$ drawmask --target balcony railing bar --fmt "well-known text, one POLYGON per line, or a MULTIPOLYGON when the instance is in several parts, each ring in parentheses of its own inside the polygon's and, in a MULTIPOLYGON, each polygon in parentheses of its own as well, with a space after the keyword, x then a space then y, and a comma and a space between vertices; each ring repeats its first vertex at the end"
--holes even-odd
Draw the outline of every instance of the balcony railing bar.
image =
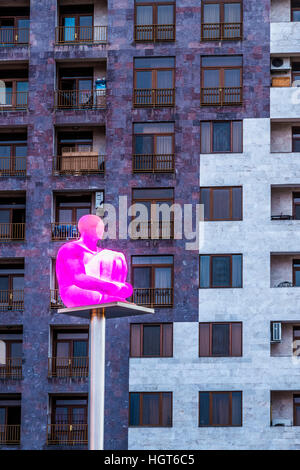
POLYGON ((0 177, 6 177, 13 176, 22 177, 26 176, 26 157, 1 157, 0 155, 0 177))
POLYGON ((47 436, 47 445, 66 445, 70 446, 81 445, 86 445, 88 441, 88 424, 73 423, 75 424, 51 424, 47 426, 48 431, 47 436))
POLYGON ((77 224, 65 223, 52 223, 51 225, 52 229, 51 234, 52 232, 52 240, 61 240, 78 239, 80 235, 78 231, 77 224))
POLYGON ((135 25, 135 31, 134 38, 136 42, 148 42, 171 41, 175 41, 175 24, 166 24, 164 25, 135 25))
POLYGON ((59 173, 61 175, 70 175, 93 174, 105 174, 105 155, 84 155, 76 156, 71 154, 70 156, 65 155, 61 156, 56 156, 53 160, 53 174, 59 173))
POLYGON ((215 41, 219 40, 223 41, 238 40, 242 40, 242 29, 243 23, 202 23, 202 41, 215 41))
POLYGON ((60 109, 97 109, 106 108, 106 90, 105 89, 101 90, 55 90, 55 108, 60 109))
POLYGON ((134 89, 134 98, 133 96, 134 107, 175 107, 175 89, 171 88, 166 89, 134 89))
POLYGON ((56 27, 56 44, 72 45, 80 43, 95 44, 107 43, 107 26, 64 26, 60 27, 56 27))
POLYGON ((11 310, 15 309, 18 310, 23 310, 24 306, 24 290, 1 290, 0 293, 0 311, 11 310))
POLYGON ((0 445, 19 445, 20 443, 20 430, 21 426, 19 425, 6 425, 0 424, 0 445))
POLYGON ((133 173, 173 173, 175 170, 175 155, 173 154, 156 155, 150 154, 133 154, 133 173))
POLYGON ((48 360, 48 378, 81 378, 88 377, 89 371, 89 357, 70 357, 66 358, 58 357, 49 357, 48 360))
POLYGON ((14 240, 15 241, 19 240, 21 241, 25 239, 25 223, 0 223, 0 242, 5 241, 10 241, 14 240))
POLYGON ((133 220, 132 225, 132 235, 131 235, 133 239, 174 239, 174 221, 156 221, 134 222, 133 220))
POLYGON ((155 307, 173 307, 173 288, 135 288, 133 292, 132 301, 137 304, 142 306, 155 307))
POLYGON ((7 358, 5 364, 0 364, 0 379, 22 379, 22 359, 20 358, 7 358))
POLYGON ((242 87, 216 87, 214 88, 201 88, 201 106, 225 106, 242 105, 242 87))
POLYGON ((29 43, 29 28, 0 28, 0 46, 15 46, 28 45, 29 43))
POLYGON ((0 111, 4 112, 5 111, 22 111, 28 109, 28 91, 8 91, 6 88, 0 87, 0 111))

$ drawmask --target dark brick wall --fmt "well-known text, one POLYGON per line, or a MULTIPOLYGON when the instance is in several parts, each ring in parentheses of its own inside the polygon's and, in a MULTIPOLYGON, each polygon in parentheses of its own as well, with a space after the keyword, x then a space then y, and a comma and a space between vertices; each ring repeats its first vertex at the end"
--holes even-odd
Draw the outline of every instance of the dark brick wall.
MULTIPOLYGON (((55 257, 60 244, 50 240, 52 195, 55 190, 105 189, 105 202, 118 205, 118 196, 127 196, 130 205, 132 187, 173 187, 175 194, 175 202, 185 204, 199 202, 199 159, 200 147, 199 124, 204 119, 264 118, 269 116, 269 0, 244 0, 244 41, 225 44, 200 42, 201 0, 177 0, 176 17, 176 40, 175 44, 135 45, 133 38, 134 0, 108 0, 108 46, 54 47, 56 8, 56 0, 31 0, 31 42, 30 55, 26 49, 11 48, 0 51, 0 60, 27 60, 29 64, 29 111, 24 113, 4 113, 0 115, 0 126, 28 126, 28 178, 10 178, 0 181, 0 190, 25 190, 27 198, 26 215, 27 219, 26 242, 0 244, 1 257, 25 257, 25 312, 1 312, 0 325, 24 324, 24 380, 20 383, 0 383, 0 392, 22 392, 22 449, 45 449, 48 395, 52 393, 87 393, 87 382, 52 382, 47 380, 47 363, 50 325, 64 325, 85 322, 60 316, 49 309, 50 261, 55 257), (72 124, 106 125, 106 177, 51 177, 52 164, 54 125, 72 124), (108 110, 74 112, 70 111, 54 112, 55 61, 84 59, 107 58, 108 98, 108 110), (174 121, 176 130, 176 173, 172 175, 132 175, 132 122, 149 121, 174 121), (237 108, 200 108, 200 56, 212 54, 243 54, 244 105, 237 108), (176 56, 176 105, 174 109, 132 109, 133 57, 144 56, 176 56)), ((110 449, 127 449, 129 357, 129 325, 127 319, 107 321, 106 374, 106 407, 105 448, 110 449)), ((174 308, 157 310, 155 321, 198 321, 198 256, 196 251, 185 251, 185 240, 151 242, 122 240, 105 242, 105 246, 125 251, 129 263, 132 254, 174 254, 175 290, 174 308)))

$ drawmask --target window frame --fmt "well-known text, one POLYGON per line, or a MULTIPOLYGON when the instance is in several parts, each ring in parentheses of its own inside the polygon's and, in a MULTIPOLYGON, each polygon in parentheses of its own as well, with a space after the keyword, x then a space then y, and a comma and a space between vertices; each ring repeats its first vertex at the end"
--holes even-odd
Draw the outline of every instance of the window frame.
POLYGON ((202 190, 205 189, 209 189, 210 191, 209 199, 210 207, 210 213, 209 218, 205 218, 204 221, 217 221, 215 222, 224 221, 242 221, 243 219, 243 187, 241 186, 214 186, 210 187, 200 187, 200 204, 204 204, 202 201, 202 190), (230 191, 229 200, 229 211, 231 215, 229 218, 216 218, 218 219, 213 218, 214 209, 213 196, 214 191, 218 191, 216 190, 226 190, 230 191), (233 189, 241 189, 241 218, 234 218, 232 217, 233 209, 233 189))
MULTIPOLYGON (((173 133, 169 132, 153 133, 136 133, 134 129, 134 125, 137 124, 149 124, 147 123, 148 122, 144 123, 134 122, 136 123, 133 123, 132 131, 133 151, 133 155, 138 155, 140 154, 136 154, 136 136, 151 136, 153 140, 153 155, 161 155, 161 154, 157 152, 157 137, 166 136, 171 136, 172 138, 172 153, 174 156, 175 152, 175 123, 173 122, 169 122, 174 124, 174 129, 173 133)), ((157 122, 154 124, 164 124, 166 123, 162 121, 161 122, 157 122)))
POLYGON ((174 335, 174 330, 172 322, 167 322, 163 323, 130 323, 130 340, 129 342, 130 346, 130 358, 168 358, 173 357, 174 335), (160 355, 144 355, 143 346, 144 327, 149 326, 160 326, 160 355), (132 326, 139 326, 140 330, 140 347, 141 355, 132 355, 132 326), (171 355, 163 355, 163 345, 164 325, 170 325, 171 329, 171 355))
POLYGON ((243 40, 243 0, 203 0, 201 3, 201 42, 222 41, 239 41, 243 40), (220 38, 212 39, 208 39, 203 36, 203 25, 210 23, 204 23, 204 5, 211 4, 219 4, 219 11, 220 17, 219 22, 214 24, 220 25, 225 24, 236 24, 234 23, 225 23, 224 18, 224 4, 232 4, 236 3, 240 4, 240 22, 237 24, 240 24, 240 36, 233 38, 222 38, 220 33, 220 38))
POLYGON ((200 254, 199 257, 199 288, 202 289, 238 289, 243 288, 243 254, 241 253, 235 253, 231 254, 225 253, 226 254, 221 254, 217 253, 219 254, 200 254), (213 275, 212 264, 213 258, 217 258, 220 257, 229 257, 230 259, 230 277, 231 283, 230 281, 231 286, 213 286, 212 283, 213 275), (241 287, 233 287, 232 284, 232 256, 241 256, 241 287), (209 264, 210 269, 209 278, 210 282, 210 286, 206 287, 201 287, 200 283, 201 283, 200 275, 201 273, 201 256, 209 256, 210 258, 210 266, 209 264))
POLYGON ((198 354, 199 358, 206 357, 218 358, 218 357, 222 358, 223 357, 242 357, 243 355, 243 322, 199 322, 199 328, 198 332, 199 336, 198 345, 198 354), (213 354, 212 346, 213 334, 213 325, 229 325, 229 355, 223 355, 213 354), (208 325, 209 327, 209 355, 204 355, 200 354, 200 326, 203 325, 208 325), (232 325, 240 325, 241 329, 241 353, 240 355, 232 354, 232 325))
POLYGON ((54 425, 64 424, 69 425, 75 424, 82 425, 88 425, 88 396, 60 396, 56 395, 52 396, 52 400, 51 405, 52 405, 51 420, 51 424, 54 425), (60 423, 56 421, 56 410, 61 407, 68 408, 67 418, 68 416, 68 423, 60 423), (84 423, 76 423, 72 422, 72 411, 76 408, 84 408, 84 423), (72 404, 60 405, 57 406, 56 400, 63 400, 61 399, 70 400, 74 400, 74 401, 82 399, 82 400, 86 400, 86 404, 80 404, 82 405, 77 404, 71 405, 72 404))
POLYGON ((211 121, 201 121, 200 126, 200 140, 202 137, 202 123, 209 123, 210 141, 210 151, 206 153, 202 153, 202 148, 200 148, 200 153, 204 155, 211 154, 233 154, 231 153, 238 154, 243 153, 243 120, 232 120, 228 121, 224 120, 215 120, 211 121), (214 151, 213 147, 214 131, 214 124, 217 123, 223 123, 226 122, 226 123, 230 122, 230 150, 228 151, 223 150, 221 151, 214 151), (242 151, 238 152, 233 151, 233 123, 237 123, 235 122, 241 123, 241 150, 242 151))
POLYGON ((235 390, 227 391, 229 390, 219 391, 207 391, 201 390, 203 391, 199 391, 198 400, 198 427, 204 428, 207 427, 243 427, 243 392, 240 390, 235 390), (230 424, 212 424, 213 415, 212 411, 213 407, 213 395, 216 394, 225 394, 225 393, 229 394, 229 410, 230 424), (241 424, 238 425, 232 424, 232 393, 241 393, 241 424), (200 393, 209 393, 209 424, 200 424, 200 393))
POLYGON ((79 197, 76 195, 69 195, 68 197, 67 193, 65 196, 63 195, 56 195, 55 198, 55 223, 58 224, 76 225, 77 227, 77 210, 80 209, 90 209, 90 215, 92 212, 93 207, 92 194, 90 194, 90 199, 91 197, 90 203, 86 202, 74 202, 74 206, 72 207, 65 207, 67 208, 71 210, 72 210, 72 222, 60 222, 59 219, 60 209, 64 209, 65 208, 59 206, 62 203, 57 201, 57 196, 60 198, 62 196, 71 198, 74 197, 79 197), (81 204, 83 205, 77 206, 76 206, 77 203, 81 204))
POLYGON ((146 392, 130 391, 129 394, 129 406, 128 423, 128 427, 137 428, 141 427, 148 428, 169 428, 173 427, 173 391, 163 391, 155 392, 157 391, 150 392, 146 392), (142 424, 143 414, 143 395, 159 395, 159 424, 157 425, 146 424, 142 424), (164 393, 170 395, 171 421, 171 425, 162 425, 162 399, 164 393), (134 425, 130 424, 131 400, 131 394, 139 394, 139 425, 134 425))

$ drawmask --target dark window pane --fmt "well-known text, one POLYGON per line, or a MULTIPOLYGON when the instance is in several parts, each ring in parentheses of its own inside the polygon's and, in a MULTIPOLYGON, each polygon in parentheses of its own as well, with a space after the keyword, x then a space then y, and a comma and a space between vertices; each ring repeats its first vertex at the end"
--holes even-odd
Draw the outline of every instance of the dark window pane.
POLYGON ((136 24, 139 25, 149 25, 153 24, 153 7, 151 6, 137 6, 136 9, 136 24))
POLYGON ((140 407, 140 394, 138 393, 131 393, 130 396, 130 425, 131 425, 135 426, 140 424, 140 411, 139 413, 140 407))
POLYGON ((87 341, 74 341, 73 346, 74 352, 73 350, 74 357, 87 357, 88 355, 88 345, 87 341))
POLYGON ((242 354, 242 324, 240 323, 233 323, 232 326, 232 349, 231 354, 234 356, 241 356, 242 354))
POLYGON ((163 327, 163 343, 162 347, 163 347, 162 355, 165 357, 172 357, 173 353, 173 325, 171 324, 163 324, 162 329, 163 327))
POLYGON ((232 188, 232 218, 236 220, 241 220, 242 218, 242 188, 232 188))
POLYGON ((231 137, 230 122, 223 122, 221 123, 213 123, 213 152, 229 152, 231 149, 231 137))
POLYGON ((210 153, 211 151, 211 127, 210 122, 202 122, 201 125, 201 153, 210 153))
POLYGON ((151 286, 151 268, 143 267, 139 268, 134 268, 134 287, 137 288, 150 288, 151 286))
POLYGON ((151 154, 151 156, 154 152, 153 143, 153 136, 149 135, 136 135, 135 140, 135 153, 138 154, 151 154))
POLYGON ((209 393, 207 392, 201 392, 199 395, 199 425, 201 426, 205 426, 210 424, 209 421, 209 393))
POLYGON ((229 425, 230 423, 229 406, 230 402, 228 393, 213 393, 212 396, 212 425, 229 425))
POLYGON ((145 325, 143 328, 143 355, 146 356, 159 356, 161 351, 160 350, 160 326, 158 325, 145 325))
POLYGON ((226 189, 214 189, 213 192, 213 219, 229 219, 230 217, 230 191, 226 189))
POLYGON ((222 356, 229 356, 230 352, 229 349, 229 325, 227 324, 213 324, 212 327, 212 353, 213 355, 222 356))
POLYGON ((202 357, 206 357, 210 355, 210 326, 208 323, 204 323, 199 325, 199 343, 200 341, 199 350, 199 356, 202 357))
POLYGON ((172 394, 170 393, 162 393, 162 426, 171 426, 172 424, 172 394))
POLYGON ((152 87, 152 72, 150 71, 140 71, 136 72, 136 88, 139 89, 151 89, 152 87))
POLYGON ((141 325, 137 324, 132 324, 130 329, 131 333, 131 342, 130 340, 131 351, 130 353, 131 357, 140 357, 141 355, 141 325))
POLYGON ((15 342, 17 343, 11 343, 11 357, 14 358, 22 358, 22 343, 18 342, 19 343, 15 342))
POLYGON ((240 255, 233 255, 232 258, 232 287, 234 287, 238 288, 242 287, 242 256, 240 255))
POLYGON ((210 220, 210 189, 208 188, 203 188, 205 189, 201 189, 201 204, 204 204, 204 219, 206 220, 210 220))
POLYGON ((174 9, 173 5, 158 5, 157 8, 157 24, 162 25, 166 25, 173 24, 174 20, 173 15, 174 9))
POLYGON ((295 269, 294 280, 294 284, 297 288, 298 287, 300 286, 300 271, 296 270, 295 269))
POLYGON ((241 426, 242 424, 242 396, 241 392, 232 392, 232 425, 241 426))
POLYGON ((200 256, 200 287, 202 288, 206 288, 210 287, 210 256, 200 256))
POLYGON ((142 417, 143 420, 142 424, 145 425, 159 425, 159 394, 157 393, 153 394, 151 393, 143 394, 142 417))
POLYGON ((173 68, 175 64, 175 60, 174 57, 153 57, 149 58, 135 58, 134 62, 136 68, 173 68))
POLYGON ((215 287, 230 287, 231 285, 230 266, 230 258, 231 257, 228 256, 224 257, 213 257, 212 260, 212 286, 215 287))
POLYGON ((209 66, 213 67, 218 66, 225 66, 229 67, 234 66, 241 66, 242 64, 242 57, 240 56, 208 56, 202 58, 202 66, 209 66))
POLYGON ((216 4, 204 4, 203 7, 203 23, 208 24, 212 24, 219 23, 220 21, 220 5, 216 4))
POLYGON ((298 205, 295 205, 295 212, 294 210, 295 214, 295 218, 296 220, 300 220, 300 204, 296 204, 298 205))
POLYGON ((239 153, 243 152, 242 151, 242 122, 240 121, 233 121, 232 124, 232 152, 239 153))

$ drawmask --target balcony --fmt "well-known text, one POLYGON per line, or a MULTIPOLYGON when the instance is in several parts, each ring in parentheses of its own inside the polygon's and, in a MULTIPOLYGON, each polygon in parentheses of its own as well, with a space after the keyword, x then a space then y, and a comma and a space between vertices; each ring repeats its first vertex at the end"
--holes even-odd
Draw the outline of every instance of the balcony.
POLYGON ((24 290, 18 289, 14 290, 0 290, 0 311, 13 310, 23 310, 24 306, 24 290))
POLYGON ((0 177, 25 177, 26 175, 26 156, 10 158, 12 157, 6 157, 0 156, 0 177))
POLYGON ((54 175, 58 173, 60 175, 74 175, 97 174, 104 174, 105 170, 105 155, 99 155, 97 151, 77 151, 71 148, 68 151, 64 150, 61 156, 54 157, 53 164, 54 162, 53 173, 54 175))
POLYGON ((80 235, 78 231, 77 224, 67 223, 63 223, 55 222, 51 224, 52 241, 56 241, 78 239, 80 235))
POLYGON ((55 105, 54 105, 56 109, 77 109, 81 110, 96 109, 102 109, 106 108, 106 89, 98 90, 56 90, 55 93, 55 105))
POLYGON ((59 357, 49 357, 48 360, 48 378, 87 378, 89 374, 89 357, 65 357, 67 358, 59 357))
POLYGON ((201 106, 231 106, 242 105, 243 100, 242 93, 242 87, 224 87, 220 88, 201 88, 201 106))
POLYGON ((134 38, 135 42, 168 42, 175 41, 175 24, 168 24, 164 25, 161 24, 157 25, 135 25, 134 32, 134 38))
POLYGON ((21 426, 19 425, 8 425, 0 424, 0 445, 19 445, 20 443, 20 432, 21 426))
POLYGON ((13 92, 8 90, 4 88, 0 88, 0 111, 22 111, 27 110, 28 106, 28 91, 17 91, 13 92))
POLYGON ((161 155, 155 154, 144 154, 146 155, 138 154, 133 154, 133 173, 174 173, 175 169, 175 155, 171 154, 167 155, 168 154, 161 155))
POLYGON ((133 101, 134 107, 175 107, 175 89, 170 88, 168 89, 134 89, 134 94, 133 101))
POLYGON ((25 239, 25 223, 0 223, 0 242, 5 241, 24 241, 25 239))
POLYGON ((299 400, 299 391, 289 390, 278 390, 274 391, 271 391, 271 426, 280 427, 287 427, 298 426, 300 425, 299 400))
POLYGON ((63 308, 65 307, 61 299, 58 289, 51 289, 50 292, 50 309, 54 309, 63 308))
POLYGON ((29 44, 29 27, 23 28, 16 27, 18 28, 11 27, 5 28, 0 27, 0 46, 7 46, 11 47, 22 46, 28 46, 29 44))
POLYGON ((242 40, 243 35, 242 31, 243 23, 202 23, 201 28, 201 33, 202 41, 238 41, 242 40))
POLYGON ((287 252, 282 254, 271 254, 271 287, 282 288, 300 287, 300 252, 289 253, 287 252))
POLYGON ((131 221, 131 227, 132 231, 131 236, 132 239, 174 239, 174 221, 151 221, 139 222, 131 221))
POLYGON ((5 364, 0 364, 0 379, 7 379, 18 380, 22 379, 22 359, 20 358, 7 358, 5 364))
POLYGON ((132 301, 138 305, 148 307, 165 307, 165 308, 173 306, 173 288, 135 288, 133 292, 132 301))
POLYGON ((107 44, 107 26, 78 26, 76 27, 62 26, 60 27, 56 27, 55 42, 58 45, 66 45, 89 44, 107 44))
POLYGON ((75 423, 73 424, 51 424, 47 426, 47 445, 73 446, 80 445, 87 445, 88 441, 88 424, 79 424, 75 423))

